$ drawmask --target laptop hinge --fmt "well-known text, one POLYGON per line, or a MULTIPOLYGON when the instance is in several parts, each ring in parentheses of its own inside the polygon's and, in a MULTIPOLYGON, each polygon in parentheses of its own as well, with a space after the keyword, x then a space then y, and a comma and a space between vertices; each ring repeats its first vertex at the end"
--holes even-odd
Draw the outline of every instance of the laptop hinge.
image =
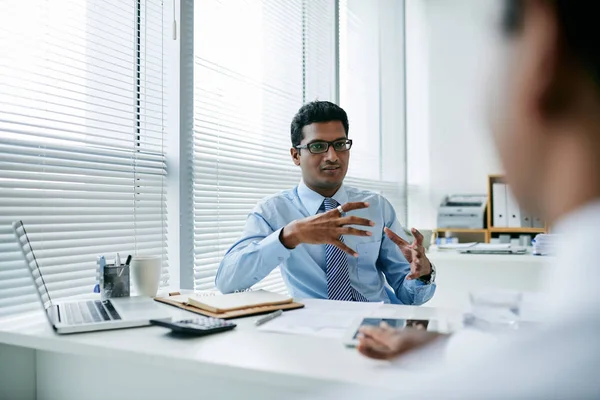
POLYGON ((52 305, 46 310, 49 316, 52 323, 54 324, 61 323, 60 312, 58 305, 52 305))

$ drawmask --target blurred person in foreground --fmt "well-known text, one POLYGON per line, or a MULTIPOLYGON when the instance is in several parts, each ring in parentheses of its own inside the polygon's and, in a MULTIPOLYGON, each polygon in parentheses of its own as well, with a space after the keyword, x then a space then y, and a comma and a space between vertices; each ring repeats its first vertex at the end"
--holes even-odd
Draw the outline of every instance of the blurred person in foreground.
MULTIPOLYGON (((504 59, 496 66, 503 72, 494 83, 499 90, 494 98, 491 119, 495 140, 506 174, 507 180, 522 207, 544 217, 554 232, 563 235, 556 258, 552 259, 544 290, 544 322, 539 329, 498 337, 492 346, 474 343, 464 346, 486 355, 454 368, 445 368, 430 376, 426 382, 408 382, 396 393, 403 398, 484 398, 561 399, 600 398, 600 341, 597 337, 600 333, 600 263, 597 247, 600 231, 600 2, 569 0, 504 0, 502 22, 503 48, 499 48, 504 59)), ((393 359, 421 348, 451 344, 467 332, 462 330, 450 337, 417 329, 394 330, 388 327, 364 328, 359 351, 370 358, 393 359)))

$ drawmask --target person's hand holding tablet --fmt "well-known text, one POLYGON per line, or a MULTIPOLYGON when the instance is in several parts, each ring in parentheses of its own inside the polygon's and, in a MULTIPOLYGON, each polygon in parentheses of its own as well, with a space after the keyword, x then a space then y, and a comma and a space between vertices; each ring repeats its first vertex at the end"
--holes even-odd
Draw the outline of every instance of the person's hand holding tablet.
POLYGON ((359 328, 357 337, 358 341, 358 349, 360 353, 370 358, 387 360, 395 358, 409 351, 418 349, 446 335, 437 332, 427 331, 425 321, 404 321, 407 322, 414 322, 413 327, 404 327, 401 330, 396 327, 391 327, 384 319, 379 326, 374 326, 364 325, 359 328))

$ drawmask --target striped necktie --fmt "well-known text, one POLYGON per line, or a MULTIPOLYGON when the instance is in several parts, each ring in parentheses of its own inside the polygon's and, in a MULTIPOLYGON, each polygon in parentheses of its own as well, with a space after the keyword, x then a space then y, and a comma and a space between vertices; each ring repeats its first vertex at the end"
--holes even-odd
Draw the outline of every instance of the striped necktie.
MULTIPOLYGON (((349 276, 347 254, 336 246, 331 244, 326 244, 325 252, 326 256, 326 272, 328 292, 328 298, 332 300, 355 301, 366 302, 368 300, 352 287, 349 276)), ((340 204, 332 198, 325 198, 323 205, 326 212, 336 208, 340 204)), ((339 237, 340 241, 344 241, 342 236, 339 237)))

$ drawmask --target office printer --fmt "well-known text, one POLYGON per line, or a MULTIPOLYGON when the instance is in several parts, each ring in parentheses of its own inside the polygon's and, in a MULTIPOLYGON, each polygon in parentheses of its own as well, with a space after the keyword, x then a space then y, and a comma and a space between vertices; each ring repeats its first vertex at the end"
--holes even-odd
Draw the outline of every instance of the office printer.
POLYGON ((440 205, 438 211, 437 225, 439 228, 485 229, 485 222, 487 199, 487 195, 447 195, 440 205))

